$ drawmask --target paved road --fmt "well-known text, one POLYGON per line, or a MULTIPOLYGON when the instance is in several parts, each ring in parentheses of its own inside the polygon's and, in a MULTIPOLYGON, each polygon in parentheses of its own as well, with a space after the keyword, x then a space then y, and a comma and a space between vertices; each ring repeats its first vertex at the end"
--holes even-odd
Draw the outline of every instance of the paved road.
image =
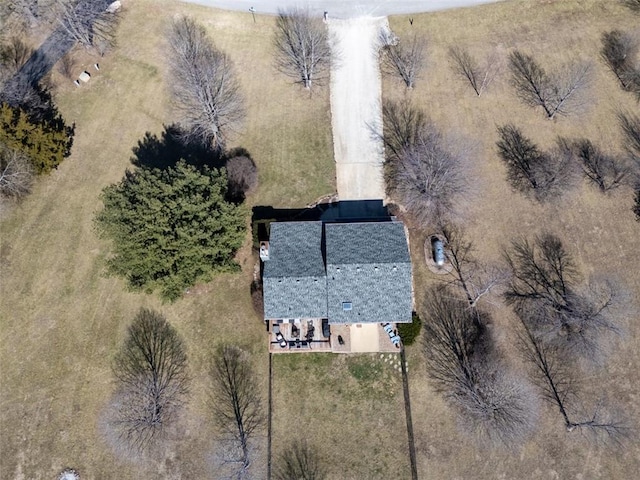
POLYGON ((382 16, 423 12, 470 6, 496 2, 502 0, 375 0, 371 1, 359 0, 267 0, 182 0, 191 3, 196 3, 213 7, 230 10, 248 11, 249 7, 254 7, 256 14, 276 14, 278 9, 296 6, 306 8, 313 14, 320 16, 327 10, 330 18, 348 18, 360 16, 382 16))

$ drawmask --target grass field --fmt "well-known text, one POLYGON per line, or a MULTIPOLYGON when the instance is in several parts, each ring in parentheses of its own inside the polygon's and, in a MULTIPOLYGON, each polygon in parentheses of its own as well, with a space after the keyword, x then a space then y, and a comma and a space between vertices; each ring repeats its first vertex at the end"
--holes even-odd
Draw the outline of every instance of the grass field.
MULTIPOLYGON (((473 145, 476 196, 465 225, 477 248, 477 257, 488 263, 498 261, 502 250, 512 238, 523 234, 531 236, 544 230, 557 234, 572 252, 584 276, 608 276, 620 280, 631 294, 631 316, 620 320, 625 333, 604 369, 587 374, 583 385, 590 406, 602 395, 619 406, 632 426, 637 424, 640 413, 636 386, 639 382, 638 325, 640 282, 637 254, 640 249, 640 226, 631 214, 632 192, 627 188, 606 197, 585 183, 556 204, 540 206, 509 190, 504 169, 496 155, 497 126, 512 122, 544 149, 552 147, 558 135, 589 138, 608 152, 623 153, 615 115, 618 109, 638 109, 632 97, 619 89, 615 79, 599 58, 601 32, 615 28, 633 30, 639 20, 613 1, 527 1, 523 0, 454 11, 413 16, 412 27, 407 16, 390 19, 391 27, 400 37, 420 33, 428 39, 428 67, 413 92, 407 92, 395 80, 385 79, 382 93, 388 98, 412 97, 444 132, 464 137, 473 145), (589 91, 591 99, 581 114, 548 121, 541 112, 522 105, 509 86, 505 58, 513 47, 533 55, 548 69, 579 58, 593 61, 593 80, 589 91), (485 94, 478 98, 467 84, 452 75, 446 53, 452 44, 460 44, 480 58, 494 50, 503 60, 503 69, 485 94)), ((540 428, 522 450, 507 452, 480 449, 463 433, 449 409, 428 382, 420 347, 411 347, 408 358, 416 367, 409 372, 420 478, 525 478, 530 479, 573 478, 594 479, 632 478, 640 468, 640 449, 634 440, 624 448, 608 449, 588 443, 579 433, 566 433, 554 406, 543 404, 540 428)), ((512 352, 514 318, 496 297, 483 304, 494 313, 493 329, 505 349, 512 352)), ((426 286, 436 281, 424 264, 423 236, 430 233, 428 225, 425 232, 413 232, 414 280, 418 301, 426 286)), ((513 364, 520 369, 519 357, 510 355, 513 364)))
MULTIPOLYGON (((234 143, 249 150, 260 170, 260 188, 249 202, 282 207, 301 206, 335 190, 334 181, 328 93, 319 91, 311 98, 272 69, 270 43, 274 19, 260 17, 254 25, 249 14, 227 13, 173 2, 155 1, 127 2, 114 53, 96 60, 78 51, 78 72, 85 68, 93 73, 90 83, 77 89, 70 80, 60 80, 56 98, 66 121, 77 123, 73 153, 51 176, 41 179, 32 195, 2 220, 2 295, 0 310, 1 352, 0 433, 0 478, 50 479, 66 466, 75 467, 85 479, 210 478, 214 468, 214 434, 205 407, 207 378, 204 372, 212 349, 221 341, 237 342, 254 352, 259 375, 266 379, 267 352, 261 323, 252 310, 249 289, 255 260, 248 244, 237 256, 243 268, 241 275, 223 275, 172 305, 162 305, 155 296, 127 293, 121 279, 103 278, 102 271, 109 245, 97 239, 92 228, 92 216, 100 207, 99 194, 103 187, 120 179, 130 164, 131 150, 147 131, 157 135, 172 119, 165 76, 163 33, 173 16, 179 12, 191 15, 205 24, 216 44, 230 55, 236 65, 248 107, 247 121, 234 143), (188 350, 193 381, 190 401, 180 425, 179 440, 158 460, 138 465, 121 461, 111 453, 98 422, 113 388, 110 367, 113 354, 124 338, 125 329, 141 305, 161 310, 184 338, 188 350), (99 73, 91 65, 99 60, 99 73)), ((264 448, 255 463, 257 477, 264 476, 264 448)))
MULTIPOLYGON (((265 328, 252 310, 249 292, 255 261, 248 242, 238 256, 242 274, 221 276, 172 305, 162 305, 155 296, 127 293, 121 280, 101 276, 108 245, 95 237, 91 224, 102 187, 120 179, 130 163, 131 150, 147 131, 158 135, 172 119, 165 79, 163 32, 174 13, 189 13, 205 24, 217 44, 234 59, 248 104, 248 118, 235 143, 249 151, 260 169, 260 187, 249 203, 298 208, 335 189, 328 92, 316 91, 311 98, 274 71, 270 59, 273 18, 225 12, 160 0, 128 1, 116 51, 100 61, 101 69, 79 90, 68 80, 58 86, 57 101, 64 116, 77 125, 73 154, 50 176, 41 180, 31 196, 2 220, 0 327, 0 478, 51 479, 66 465, 78 469, 84 479, 215 478, 215 432, 206 410, 206 367, 212 349, 221 341, 236 342, 253 352, 266 395, 267 374, 265 328), (193 380, 189 404, 179 424, 178 439, 154 461, 132 463, 119 459, 111 452, 99 421, 113 388, 110 362, 134 313, 142 306, 160 309, 186 340, 193 380)), ((605 0, 519 1, 412 17, 391 18, 391 26, 401 37, 417 29, 429 39, 429 67, 410 96, 424 107, 439 127, 471 139, 477 158, 478 200, 470 210, 469 230, 483 259, 496 262, 501 248, 512 235, 549 229, 565 239, 585 275, 610 274, 625 283, 633 299, 640 297, 640 276, 635 252, 640 251, 639 228, 630 211, 632 196, 625 189, 606 198, 585 184, 557 205, 538 206, 509 190, 495 152, 496 126, 513 120, 542 147, 550 147, 557 135, 586 135, 605 149, 619 149, 620 137, 614 120, 617 107, 637 108, 597 58, 600 32, 614 27, 631 29, 637 22, 612 1, 605 0), (480 55, 489 44, 503 57, 516 46, 551 64, 584 57, 594 59, 594 100, 582 115, 550 121, 517 101, 506 82, 505 70, 480 99, 463 83, 451 77, 445 50, 456 41, 480 55)), ((324 456, 331 479, 410 478, 400 377, 391 364, 374 355, 343 356, 329 355, 283 355, 274 357, 273 459, 293 440, 306 439, 324 456)), ((609 479, 635 478, 640 466, 640 450, 636 442, 617 452, 590 445, 576 433, 566 434, 553 407, 544 406, 540 428, 520 452, 481 450, 463 434, 445 403, 429 384, 419 346, 409 348, 409 373, 420 478, 609 479)), ((593 372, 584 387, 606 392, 621 404, 632 422, 640 415, 637 387, 639 383, 638 325, 626 321, 626 336, 604 371, 593 372)), ((421 233, 411 238, 417 295, 434 280, 424 264, 421 233)), ((510 313, 492 298, 496 333, 507 344, 512 333, 510 313)), ((256 478, 265 478, 265 440, 262 436, 253 472, 256 478)), ((406 94, 401 86, 385 79, 384 95, 397 98, 406 94)), ((96 61, 79 53, 82 69, 96 61)))

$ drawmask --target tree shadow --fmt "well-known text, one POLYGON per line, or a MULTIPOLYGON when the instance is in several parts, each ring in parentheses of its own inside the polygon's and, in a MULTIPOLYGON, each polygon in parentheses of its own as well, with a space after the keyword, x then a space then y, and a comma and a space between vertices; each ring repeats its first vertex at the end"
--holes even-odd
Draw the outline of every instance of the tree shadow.
POLYGON ((227 157, 221 151, 201 144, 185 141, 181 128, 177 124, 164 125, 164 130, 160 137, 147 131, 144 138, 138 141, 137 146, 132 149, 134 155, 131 159, 132 164, 141 168, 150 168, 165 169, 175 166, 181 159, 191 165, 201 168, 205 166, 212 168, 219 168, 224 166, 227 157))

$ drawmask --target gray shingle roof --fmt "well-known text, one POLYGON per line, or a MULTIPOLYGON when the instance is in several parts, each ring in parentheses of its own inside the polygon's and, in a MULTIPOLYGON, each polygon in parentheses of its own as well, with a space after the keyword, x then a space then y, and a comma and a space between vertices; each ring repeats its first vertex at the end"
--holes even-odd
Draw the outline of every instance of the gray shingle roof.
POLYGON ((265 261, 263 275, 263 290, 265 318, 327 318, 327 301, 326 276, 321 247, 322 233, 322 222, 272 222, 270 229, 269 261, 265 261))
POLYGON ((372 222, 368 223, 342 223, 326 224, 326 240, 327 264, 350 264, 410 262, 406 238, 403 224, 399 222, 372 222))
POLYGON ((411 322, 412 288, 411 265, 403 224, 399 222, 343 223, 325 223, 326 257, 326 272, 322 254, 322 222, 273 222, 271 226, 269 260, 265 262, 263 276, 265 318, 328 318, 330 323, 364 323, 411 322))
POLYGON ((412 307, 412 283, 410 258, 403 224, 399 222, 377 222, 371 223, 329 224, 325 225, 327 265, 328 317, 330 323, 365 323, 410 322, 412 307), (346 310, 342 305, 346 302, 351 303, 351 309, 346 310))

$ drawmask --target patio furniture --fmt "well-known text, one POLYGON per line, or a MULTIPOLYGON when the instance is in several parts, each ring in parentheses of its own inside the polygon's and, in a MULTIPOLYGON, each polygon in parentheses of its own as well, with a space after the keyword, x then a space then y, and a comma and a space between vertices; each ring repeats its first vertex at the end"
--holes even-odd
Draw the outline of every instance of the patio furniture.
POLYGON ((300 330, 295 324, 293 325, 292 326, 292 334, 291 332, 292 338, 298 338, 300 334, 300 330))
POLYGON ((307 341, 311 341, 313 339, 315 328, 312 321, 308 321, 307 326, 307 332, 305 337, 307 341))

